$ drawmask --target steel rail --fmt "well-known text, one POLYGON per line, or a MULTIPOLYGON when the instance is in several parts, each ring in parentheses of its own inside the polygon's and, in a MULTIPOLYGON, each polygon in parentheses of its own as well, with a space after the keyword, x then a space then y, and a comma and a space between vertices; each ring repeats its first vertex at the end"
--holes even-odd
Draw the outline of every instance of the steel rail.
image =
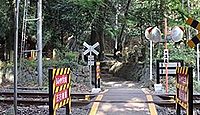
MULTIPOLYGON (((159 106, 164 107, 171 107, 175 108, 176 104, 177 103, 173 100, 160 100, 146 101, 130 101, 116 100, 108 100, 104 101, 100 100, 101 101, 89 101, 92 102, 109 103, 153 103, 159 106)), ((200 108, 200 102, 193 102, 194 109, 195 108, 200 108)))
MULTIPOLYGON (((49 97, 49 93, 47 92, 33 92, 27 91, 29 92, 20 92, 16 93, 18 94, 18 97, 30 97, 28 98, 35 97, 48 98, 49 97)), ((72 93, 71 95, 72 99, 80 99, 91 98, 95 97, 95 95, 90 93, 72 93)), ((0 96, 5 97, 11 97, 15 94, 12 92, 0 92, 0 96)))
MULTIPOLYGON (((17 104, 22 106, 29 105, 48 105, 49 104, 49 100, 47 99, 41 99, 43 100, 39 99, 24 99, 20 98, 19 97, 18 102, 17 104)), ((79 101, 75 100, 72 100, 72 107, 83 106, 84 106, 90 103, 90 101, 84 100, 77 100, 79 101)), ((1 99, 0 97, 0 103, 5 103, 9 105, 13 104, 13 99, 1 99)))
MULTIPOLYGON (((92 102, 109 103, 153 103, 159 106, 164 107, 171 107, 175 108, 176 104, 174 100, 161 100, 145 101, 130 101, 116 100, 96 101, 97 100, 72 100, 72 106, 76 107, 77 106, 83 106, 88 104, 92 102)), ((29 98, 18 98, 18 105, 48 105, 49 103, 49 99, 33 98, 27 97, 29 98)), ((0 98, 0 103, 13 104, 13 98, 0 98)), ((80 96, 81 95, 81 98, 83 99, 84 95, 83 97, 84 94, 79 94, 74 94, 74 98, 72 99, 76 99, 76 98, 80 99, 79 95, 80 96)), ((194 108, 200 108, 200 102, 194 102, 193 104, 194 108)), ((48 93, 44 93, 44 92, 41 94, 45 94, 46 98, 48 98, 48 93)), ((5 92, 9 94, 9 95, 14 93, 10 92, 5 92)), ((34 93, 30 93, 30 95, 33 94, 37 95, 34 93)), ((28 92, 24 93, 27 94, 27 93, 28 92)), ((19 95, 21 94, 19 93, 18 93, 19 95)), ((38 92, 37 96, 39 94, 38 92)))
MULTIPOLYGON (((16 89, 21 90, 47 90, 49 88, 47 87, 19 87, 16 89)), ((6 89, 13 90, 13 87, 6 87, 6 89)), ((1 89, 2 91, 2 88, 1 89)))
MULTIPOLYGON (((165 100, 174 99, 175 99, 176 95, 174 94, 162 94, 158 95, 154 95, 157 96, 165 100)), ((200 94, 193 94, 193 100, 200 100, 200 94)))

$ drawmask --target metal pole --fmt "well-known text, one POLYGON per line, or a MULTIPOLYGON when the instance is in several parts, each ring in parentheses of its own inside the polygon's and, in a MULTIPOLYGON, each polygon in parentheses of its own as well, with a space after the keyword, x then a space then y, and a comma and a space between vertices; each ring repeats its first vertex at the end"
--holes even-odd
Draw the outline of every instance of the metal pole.
MULTIPOLYGON (((165 72, 166 72, 166 93, 168 93, 168 62, 165 64, 165 69, 166 71, 165 72)), ((164 22, 165 22, 165 32, 164 33, 165 33, 165 49, 167 49, 167 18, 164 19, 164 22)), ((170 61, 168 60, 168 61, 170 61)))
MULTIPOLYGON (((115 29, 118 30, 118 17, 119 13, 118 4, 116 6, 117 12, 115 18, 115 29)), ((117 56, 116 55, 116 53, 118 49, 118 38, 116 33, 115 43, 114 56, 117 56)), ((115 57, 115 58, 116 58, 117 57, 115 57)))
MULTIPOLYGON (((191 1, 187 0, 187 3, 188 13, 190 13, 190 2, 191 1)), ((188 37, 191 38, 191 35, 190 28, 188 28, 188 37)))
POLYGON ((153 43, 151 39, 150 41, 150 80, 152 80, 152 52, 153 48, 152 47, 153 43))
POLYGON ((38 71, 38 78, 39 86, 42 86, 42 81, 43 83, 42 76, 42 0, 38 0, 38 5, 37 12, 38 10, 37 16, 38 14, 37 29, 37 41, 38 55, 37 53, 38 61, 38 69, 37 67, 38 71))
POLYGON ((92 87, 92 70, 91 59, 92 53, 90 49, 90 56, 89 54, 90 57, 88 61, 89 65, 89 73, 90 83, 91 89, 92 87))
POLYGON ((18 50, 18 29, 19 15, 19 8, 20 0, 16 0, 15 3, 16 1, 15 12, 15 38, 14 42, 15 40, 14 48, 15 52, 14 50, 14 109, 15 115, 17 115, 17 81, 18 75, 17 77, 18 71, 17 72, 18 68, 17 70, 17 64, 18 50))

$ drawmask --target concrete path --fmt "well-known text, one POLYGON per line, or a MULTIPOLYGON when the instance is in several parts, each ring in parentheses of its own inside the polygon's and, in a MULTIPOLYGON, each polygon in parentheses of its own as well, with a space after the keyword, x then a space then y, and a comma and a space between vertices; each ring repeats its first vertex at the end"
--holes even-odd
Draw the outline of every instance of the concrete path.
MULTIPOLYGON (((96 98, 96 102, 94 102, 90 112, 90 115, 150 115, 152 114, 152 109, 153 107, 153 112, 156 112, 155 111, 155 104, 154 106, 147 103, 142 103, 146 101, 151 101, 152 96, 150 99, 148 95, 146 95, 142 89, 132 88, 109 88, 108 90, 101 94, 96 98), (151 109, 151 110, 149 109, 150 107, 151 109)), ((153 113, 154 114, 156 113, 153 113)))

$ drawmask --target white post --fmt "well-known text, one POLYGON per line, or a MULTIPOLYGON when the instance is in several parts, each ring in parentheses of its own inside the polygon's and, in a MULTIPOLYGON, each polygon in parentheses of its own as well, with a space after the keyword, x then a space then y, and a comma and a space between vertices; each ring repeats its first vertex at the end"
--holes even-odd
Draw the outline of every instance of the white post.
POLYGON ((39 86, 42 86, 42 81, 43 83, 42 76, 42 0, 39 0, 38 3, 38 12, 37 16, 38 15, 37 30, 37 43, 38 55, 37 53, 38 59, 37 57, 38 61, 38 69, 37 67, 38 71, 38 78, 39 86))
MULTIPOLYGON (((116 6, 117 12, 115 18, 115 26, 116 28, 114 29, 118 30, 118 17, 119 13, 118 4, 116 6)), ((118 45, 117 47, 118 43, 118 37, 116 33, 115 44, 115 50, 119 49, 118 48, 118 45)), ((113 52, 115 53, 117 52, 113 52)), ((116 54, 114 54, 114 55, 115 55, 116 54)))
POLYGON ((199 44, 197 44, 197 81, 199 81, 200 80, 200 76, 199 73, 200 75, 199 70, 199 44))
POLYGON ((152 47, 153 43, 151 39, 150 41, 150 80, 152 80, 152 52, 153 48, 152 47))
POLYGON ((92 87, 92 70, 91 59, 92 53, 90 49, 90 56, 89 54, 90 57, 88 61, 89 65, 89 73, 90 83, 91 89, 92 87))

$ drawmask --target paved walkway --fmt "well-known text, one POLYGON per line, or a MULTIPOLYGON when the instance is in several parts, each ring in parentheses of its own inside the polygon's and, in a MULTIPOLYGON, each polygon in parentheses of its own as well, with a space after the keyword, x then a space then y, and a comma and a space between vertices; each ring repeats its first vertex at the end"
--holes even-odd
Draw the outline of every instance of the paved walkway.
POLYGON ((134 88, 110 88, 103 93, 97 96, 96 101, 97 102, 94 102, 92 107, 91 110, 90 115, 151 115, 155 115, 158 113, 155 113, 155 106, 151 104, 143 103, 141 103, 147 101, 151 101, 152 97, 149 95, 145 95, 144 91, 140 89, 134 88), (153 114, 152 113, 153 110, 153 114), (149 109, 150 108, 152 109, 149 109))

